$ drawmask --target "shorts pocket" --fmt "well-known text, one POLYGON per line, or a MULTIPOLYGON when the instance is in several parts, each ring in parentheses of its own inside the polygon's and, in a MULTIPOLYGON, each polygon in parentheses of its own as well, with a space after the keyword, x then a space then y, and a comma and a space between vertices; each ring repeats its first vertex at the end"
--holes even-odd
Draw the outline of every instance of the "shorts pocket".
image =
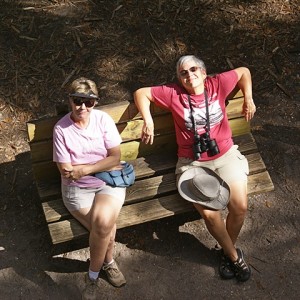
POLYGON ((64 204, 68 207, 68 204, 72 202, 72 200, 73 202, 76 195, 76 187, 72 186, 62 185, 62 196, 64 204))
POLYGON ((189 158, 180 157, 177 162, 176 167, 175 174, 179 174, 183 173, 183 172, 191 167, 191 162, 192 164, 193 160, 189 158))
POLYGON ((237 156, 240 161, 241 165, 241 169, 244 170, 245 174, 248 175, 249 173, 249 166, 247 158, 238 151, 239 153, 238 152, 237 156))

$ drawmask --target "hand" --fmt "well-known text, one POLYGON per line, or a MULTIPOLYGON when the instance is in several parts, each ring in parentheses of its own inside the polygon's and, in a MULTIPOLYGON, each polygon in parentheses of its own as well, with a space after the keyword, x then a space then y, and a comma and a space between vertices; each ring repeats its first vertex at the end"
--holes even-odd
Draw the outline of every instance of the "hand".
POLYGON ((66 178, 70 178, 70 180, 73 175, 73 168, 65 168, 61 170, 63 171, 63 174, 62 175, 66 178))
POLYGON ((154 124, 152 123, 148 124, 144 123, 142 130, 141 138, 144 143, 147 144, 149 143, 151 145, 153 144, 154 136, 154 124))
POLYGON ((123 169, 123 166, 121 162, 120 163, 120 164, 116 166, 111 168, 112 169, 106 170, 109 171, 119 170, 119 171, 123 169))
POLYGON ((75 181, 81 178, 82 177, 87 175, 87 167, 86 169, 85 165, 74 165, 73 167, 73 171, 71 173, 71 178, 74 182, 75 181))
POLYGON ((85 176, 85 174, 82 166, 78 165, 79 166, 73 166, 73 168, 64 168, 63 171, 63 175, 64 177, 69 179, 73 181, 75 181, 84 176, 85 176))
POLYGON ((252 119, 256 111, 256 107, 252 98, 248 100, 246 98, 243 104, 243 109, 242 113, 244 114, 246 121, 248 121, 252 119))

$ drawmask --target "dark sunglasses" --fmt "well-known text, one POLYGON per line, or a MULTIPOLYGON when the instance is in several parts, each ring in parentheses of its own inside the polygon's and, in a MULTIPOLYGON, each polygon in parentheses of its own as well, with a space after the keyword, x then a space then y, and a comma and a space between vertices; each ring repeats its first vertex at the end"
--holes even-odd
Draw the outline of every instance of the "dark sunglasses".
POLYGON ((92 99, 80 97, 71 97, 71 98, 73 102, 76 106, 82 106, 82 104, 86 104, 84 105, 89 108, 94 106, 96 101, 95 99, 92 99))
POLYGON ((201 69, 201 68, 197 66, 194 66, 190 68, 187 70, 181 70, 179 73, 181 77, 185 77, 190 73, 188 72, 194 73, 198 70, 201 69))

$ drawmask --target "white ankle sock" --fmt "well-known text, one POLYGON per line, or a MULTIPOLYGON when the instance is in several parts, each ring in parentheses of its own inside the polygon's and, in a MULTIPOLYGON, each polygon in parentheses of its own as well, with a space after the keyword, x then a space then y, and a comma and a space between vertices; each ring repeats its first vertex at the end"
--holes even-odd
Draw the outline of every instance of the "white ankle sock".
POLYGON ((107 266, 113 263, 114 261, 114 259, 113 259, 109 262, 105 262, 104 261, 103 266, 107 266))
POLYGON ((88 275, 89 273, 89 278, 92 280, 97 280, 98 276, 99 276, 99 272, 96 272, 89 270, 88 275))

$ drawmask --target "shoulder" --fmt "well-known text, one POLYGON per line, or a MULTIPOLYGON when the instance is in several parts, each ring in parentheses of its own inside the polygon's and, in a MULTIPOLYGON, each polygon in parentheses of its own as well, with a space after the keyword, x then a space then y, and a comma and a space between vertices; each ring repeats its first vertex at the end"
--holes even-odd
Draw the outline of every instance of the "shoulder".
POLYGON ((230 70, 225 72, 224 72, 207 76, 206 81, 206 85, 210 85, 215 86, 222 85, 225 83, 237 83, 238 79, 238 75, 235 70, 230 70))
POLYGON ((100 109, 93 109, 90 116, 94 118, 100 119, 103 118, 109 117, 109 114, 104 111, 100 109))
POLYGON ((237 72, 234 70, 231 70, 227 71, 215 74, 209 75, 207 76, 207 80, 210 81, 218 81, 226 79, 237 79, 237 72))
POLYGON ((219 74, 220 81, 221 80, 236 80, 237 82, 238 78, 238 75, 236 71, 237 70, 228 70, 230 71, 223 72, 219 74))
POLYGON ((186 93, 186 92, 183 87, 176 83, 171 83, 167 84, 161 85, 151 87, 151 93, 153 94, 157 93, 168 94, 181 94, 186 93))
POLYGON ((113 119, 107 112, 103 111, 100 109, 93 109, 90 116, 91 120, 92 120, 96 123, 104 125, 108 123, 109 124, 114 123, 113 119))
POLYGON ((70 119, 71 112, 70 112, 64 116, 60 119, 58 120, 54 127, 55 128, 61 127, 65 127, 67 125, 72 123, 71 118, 70 119))

